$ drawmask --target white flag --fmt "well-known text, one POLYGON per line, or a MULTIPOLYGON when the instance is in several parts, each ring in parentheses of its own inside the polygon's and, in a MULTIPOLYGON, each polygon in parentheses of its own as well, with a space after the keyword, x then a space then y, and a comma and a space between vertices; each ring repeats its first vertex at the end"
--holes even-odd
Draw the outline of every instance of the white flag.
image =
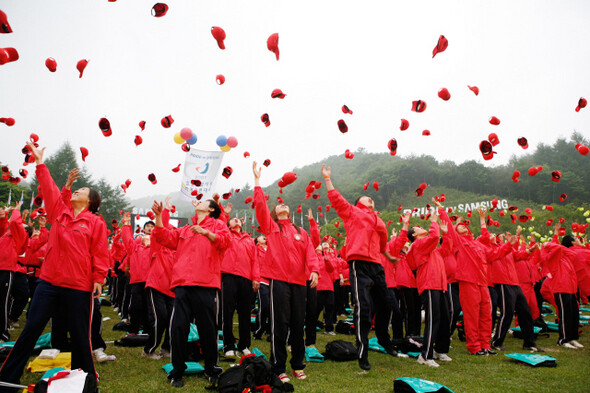
POLYGON ((206 151, 191 149, 186 155, 186 157, 181 185, 181 195, 188 200, 194 200, 196 196, 190 194, 196 190, 203 195, 202 200, 211 199, 214 193, 214 188, 217 175, 223 159, 224 151, 206 151), (200 181, 200 187, 191 183, 191 179, 200 181))

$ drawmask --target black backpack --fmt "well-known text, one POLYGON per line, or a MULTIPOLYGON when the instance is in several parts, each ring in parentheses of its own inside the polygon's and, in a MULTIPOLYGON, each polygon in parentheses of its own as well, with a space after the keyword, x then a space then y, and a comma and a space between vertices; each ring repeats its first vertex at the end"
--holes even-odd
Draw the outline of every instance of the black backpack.
POLYGON ((272 366, 266 359, 253 355, 243 356, 238 366, 231 367, 221 374, 218 379, 216 388, 221 393, 241 393, 245 390, 250 389, 250 391, 261 391, 264 386, 269 387, 273 393, 278 392, 293 392, 294 388, 291 384, 282 382, 272 370, 272 366))
POLYGON ((330 359, 336 361, 349 361, 356 360, 358 356, 356 347, 350 342, 342 340, 336 340, 330 342, 326 344, 324 356, 326 359, 330 359))
POLYGON ((240 365, 231 367, 223 372, 219 377, 217 384, 217 388, 220 393, 241 393, 246 389, 254 390, 255 389, 253 368, 249 368, 243 365, 240 365))
POLYGON ((339 320, 335 326, 335 330, 337 333, 349 335, 355 334, 355 328, 353 324, 351 322, 343 320, 339 320))

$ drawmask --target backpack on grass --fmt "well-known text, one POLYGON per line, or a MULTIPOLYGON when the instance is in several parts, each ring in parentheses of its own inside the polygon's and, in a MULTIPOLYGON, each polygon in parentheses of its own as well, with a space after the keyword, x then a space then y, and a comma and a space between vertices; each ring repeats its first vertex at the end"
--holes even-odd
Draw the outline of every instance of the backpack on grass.
POLYGON ((330 342, 326 344, 324 356, 326 359, 330 359, 336 361, 349 361, 356 360, 358 355, 356 354, 358 353, 356 347, 351 343, 347 341, 341 340, 336 340, 330 342))

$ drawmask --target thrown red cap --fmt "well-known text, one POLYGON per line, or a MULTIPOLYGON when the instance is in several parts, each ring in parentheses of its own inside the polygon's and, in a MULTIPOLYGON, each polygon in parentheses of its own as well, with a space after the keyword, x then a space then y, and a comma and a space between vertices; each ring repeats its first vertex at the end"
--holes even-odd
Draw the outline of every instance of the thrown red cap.
POLYGON ((155 215, 151 210, 146 213, 146 214, 150 219, 151 220, 155 220, 155 215))
POLYGON ((281 89, 274 89, 271 94, 271 97, 274 98, 284 99, 286 96, 287 95, 283 93, 281 89))
POLYGON ((559 228, 558 231, 558 236, 565 236, 566 232, 565 228, 559 228))
POLYGON ((394 156, 397 152, 397 148, 398 146, 397 142, 395 138, 392 138, 392 139, 388 141, 388 148, 390 151, 390 155, 394 156))
POLYGON ((128 179, 125 181, 125 185, 128 187, 130 186, 132 182, 130 181, 132 180, 128 179))
POLYGON ((579 144, 578 146, 577 144, 577 151, 581 154, 585 156, 590 152, 590 148, 587 146, 579 144))
POLYGON ((493 198, 492 203, 493 208, 496 208, 499 202, 499 200, 498 199, 494 199, 493 198))
POLYGON ((564 222, 565 224, 565 218, 561 217, 559 219, 559 223, 563 224, 564 222))
POLYGON ((223 170, 222 175, 224 177, 227 179, 230 177, 233 172, 233 170, 230 166, 226 166, 223 170))
POLYGON ((338 127, 341 133, 345 133, 348 132, 348 127, 344 120, 342 120, 342 119, 338 121, 338 127))
POLYGON ((430 136, 431 134, 429 130, 423 130, 422 132, 422 136, 430 136))
POLYGON ((163 3, 156 3, 152 8, 151 12, 154 17, 163 17, 167 13, 169 8, 167 4, 163 3))
POLYGON ((489 122, 490 124, 495 125, 499 125, 500 123, 500 118, 499 120, 496 116, 492 116, 491 118, 490 116, 489 122))
POLYGON ((560 201, 562 202, 566 200, 568 196, 567 195, 566 193, 563 193, 559 198, 560 201))
POLYGON ((402 210, 402 205, 399 205, 397 210, 400 211, 402 210))
POLYGON ((99 121, 99 127, 101 130, 104 136, 107 137, 112 135, 112 131, 111 129, 109 120, 105 118, 101 118, 99 121))
POLYGON ((55 72, 57 68, 57 63, 55 59, 50 57, 46 59, 45 64, 49 71, 51 72, 55 72))
POLYGON ((405 119, 401 119, 401 121, 400 130, 403 131, 407 130, 409 127, 409 121, 405 119))
POLYGON ((426 102, 425 102, 421 100, 417 100, 412 102, 412 108, 411 110, 419 113, 424 112, 427 106, 426 102))
POLYGON ((467 216, 470 217, 472 216, 472 211, 470 210, 468 211, 467 212, 467 216))
POLYGON ((85 163, 85 158, 87 157, 89 153, 87 148, 83 147, 80 147, 81 155, 82 155, 82 159, 85 163))
POLYGON ((572 232, 579 232, 580 226, 578 223, 575 222, 571 224, 572 232))
POLYGON ((350 152, 350 150, 348 149, 346 149, 345 154, 345 158, 348 159, 353 159, 354 157, 354 153, 350 152))
POLYGON ((176 167, 172 168, 172 172, 175 172, 176 173, 180 171, 181 164, 179 163, 176 167))
POLYGON ((363 185, 363 189, 366 191, 369 185, 369 182, 367 182, 367 183, 363 185))
POLYGON ((6 34, 11 33, 12 33, 12 30, 8 22, 6 14, 1 10, 0 11, 0 33, 6 34))
POLYGON ((274 53, 277 61, 279 60, 279 56, 280 52, 278 47, 279 35, 278 33, 273 33, 268 37, 267 42, 267 46, 268 50, 274 53))
POLYGON ((554 210, 553 206, 549 205, 545 205, 544 208, 549 211, 553 211, 554 210))
POLYGON ((243 158, 248 158, 250 155, 250 153, 246 151, 245 151, 243 155, 245 157, 243 158))
POLYGON ((424 190, 423 188, 419 188, 415 190, 415 196, 419 197, 423 195, 424 194, 424 190))
POLYGON ((82 78, 84 70, 88 64, 88 60, 84 59, 80 60, 79 60, 77 64, 77 69, 79 72, 79 78, 82 78))
POLYGON ((342 108, 342 112, 346 114, 351 114, 352 116, 353 112, 353 111, 348 108, 347 105, 343 105, 342 108))
POLYGON ((0 65, 7 64, 5 63, 13 62, 19 59, 19 55, 17 50, 14 48, 0 48, 0 65))
POLYGON ((320 204, 317 208, 320 213, 322 211, 322 207, 320 204))
POLYGON ((224 41, 226 37, 226 34, 224 30, 220 27, 215 26, 211 28, 211 32, 214 38, 217 42, 220 49, 224 50, 225 48, 224 41))
POLYGON ((439 198, 440 203, 441 202, 445 202, 446 200, 446 195, 443 193, 442 193, 439 198))
POLYGON ((218 85, 223 85, 225 81, 225 76, 221 74, 218 74, 216 77, 216 81, 218 85))
POLYGON ((297 181, 297 174, 293 172, 286 172, 282 177, 282 179, 284 186, 281 187, 283 187, 293 183, 296 179, 297 181))
POLYGON ((518 145, 522 147, 523 149, 527 149, 528 147, 528 142, 526 138, 524 137, 519 137, 517 141, 518 145))
POLYGON ((26 179, 28 175, 28 171, 25 169, 20 169, 19 171, 19 175, 25 179, 26 179))
POLYGON ((530 177, 534 176, 539 173, 538 167, 531 167, 528 169, 528 173, 530 177))
POLYGON ((151 183, 155 185, 156 183, 157 185, 157 180, 155 175, 152 173, 148 175, 148 179, 151 183))
POLYGON ((498 145, 500 142, 498 137, 497 134, 493 133, 490 133, 488 137, 489 142, 494 146, 498 145))
POLYGON ((372 185, 375 190, 378 191, 379 191, 379 183, 378 181, 374 181, 372 185))
POLYGON ((447 88, 441 88, 438 93, 439 98, 440 98, 445 101, 447 101, 449 100, 451 96, 447 88))
POLYGON ((269 159, 265 159, 263 163, 263 165, 267 167, 271 164, 271 160, 269 159))
POLYGON ((530 208, 526 208, 524 209, 525 213, 527 213, 528 215, 532 215, 532 209, 530 208))
POLYGON ((561 172, 557 170, 556 170, 552 172, 552 181, 555 182, 559 182, 561 178, 561 172))
POLYGON ((485 140, 480 143, 479 148, 484 160, 490 160, 494 157, 492 155, 496 153, 492 150, 492 145, 489 141, 485 140))
POLYGON ((507 214, 506 213, 504 210, 500 210, 499 214, 501 214, 499 215, 503 217, 507 214))
POLYGON ((139 122, 139 126, 142 131, 145 130, 146 122, 142 120, 142 121, 139 122))
POLYGON ((226 200, 230 198, 232 194, 231 192, 227 193, 224 193, 222 196, 223 199, 226 200))
POLYGON ((136 135, 134 139, 134 142, 136 146, 140 146, 138 145, 142 144, 143 140, 141 136, 137 135, 136 135))
POLYGON ((436 47, 433 50, 433 59, 436 55, 436 54, 444 52, 447 49, 448 45, 448 40, 443 36, 445 35, 441 35, 438 40, 436 47))
POLYGON ((261 120, 267 128, 268 127, 269 127, 271 123, 269 117, 270 116, 266 113, 265 113, 261 116, 261 120))
POLYGON ((477 96, 479 93, 479 88, 476 86, 469 86, 468 84, 468 88, 477 96))
POLYGON ((419 188, 425 190, 427 187, 428 186, 426 182, 422 182, 419 186, 419 188))
POLYGON ((297 213, 301 213, 302 211, 302 206, 300 205, 298 205, 296 212, 297 213))
POLYGON ((337 220, 334 224, 335 227, 338 228, 339 228, 339 226, 340 222, 338 221, 337 220))
POLYGON ((189 152, 191 148, 189 144, 186 142, 184 142, 181 146, 181 150, 185 152, 189 152))
POLYGON ((171 126, 174 122, 174 120, 171 115, 168 115, 161 119, 161 125, 165 128, 170 128, 171 126))
POLYGON ((3 123, 7 125, 8 126, 13 126, 15 123, 15 119, 11 118, 0 118, 0 123, 3 123))
POLYGON ((245 204, 248 204, 252 202, 253 200, 253 196, 248 196, 244 201, 245 204))
POLYGON ((198 187, 201 186, 202 183, 201 180, 191 180, 191 184, 198 187))
POLYGON ((578 102, 578 104, 575 110, 577 112, 581 111, 579 110, 587 106, 587 100, 585 98, 581 97, 578 102))

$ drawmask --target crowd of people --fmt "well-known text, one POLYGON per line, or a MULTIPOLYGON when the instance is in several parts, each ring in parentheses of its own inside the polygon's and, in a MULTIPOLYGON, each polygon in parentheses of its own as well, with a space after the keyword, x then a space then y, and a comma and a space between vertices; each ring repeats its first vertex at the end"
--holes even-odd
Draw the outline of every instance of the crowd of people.
MULTIPOLYGON (((242 230, 244 221, 231 216, 232 205, 222 206, 218 198, 193 202, 195 212, 191 223, 178 229, 170 224, 171 203, 153 202, 154 221, 148 221, 134 238, 129 212, 107 237, 107 225, 99 213, 100 195, 89 187, 70 191, 79 173, 74 169, 60 191, 43 162, 43 151, 29 141, 26 145, 37 163, 36 174, 45 205, 29 214, 19 204, 0 209, 0 306, 0 340, 10 341, 9 326, 16 326, 30 298, 25 325, 0 371, 0 382, 18 383, 38 337, 52 319, 52 346, 71 350, 71 365, 96 376, 94 361, 109 361, 100 333, 102 320, 98 299, 108 283, 111 301, 132 337, 142 330, 149 338, 140 355, 153 360, 170 356, 173 369, 167 374, 172 386, 182 388, 189 348, 187 344, 191 322, 197 326, 206 377, 214 382, 224 370, 219 366, 218 331, 223 331, 223 356, 230 358, 249 354, 253 339, 269 338, 272 369, 281 381, 307 378, 304 359, 307 348, 315 348, 317 325, 333 336, 337 317, 352 306, 360 370, 369 371, 369 334, 373 327, 379 344, 390 356, 407 357, 396 344, 405 338, 423 336, 418 363, 433 367, 453 360, 449 355, 451 337, 459 324, 470 354, 485 357, 506 350, 503 343, 516 315, 522 334, 524 351, 543 352, 535 343, 534 327, 545 325, 541 313, 543 300, 553 305, 559 318, 559 346, 578 350, 579 302, 590 296, 590 245, 585 239, 561 232, 558 223, 551 241, 541 244, 532 236, 526 239, 518 226, 514 234, 489 232, 484 209, 479 209, 479 233, 474 233, 468 219, 451 216, 436 198, 431 201, 436 206, 426 217, 431 226, 410 226, 410 214, 401 215, 401 230, 390 232, 366 194, 351 204, 335 188, 330 167, 321 166, 329 201, 344 225, 347 240, 338 249, 336 240, 322 234, 309 210, 309 232, 294 224, 290 207, 282 203, 270 208, 260 184, 261 168, 252 163, 255 183, 253 202, 259 233, 255 238, 242 230), (257 306, 255 329, 251 329, 251 311, 257 306), (232 325, 237 312, 238 338, 232 325)), ((0 392, 15 390, 0 387, 0 392)))

